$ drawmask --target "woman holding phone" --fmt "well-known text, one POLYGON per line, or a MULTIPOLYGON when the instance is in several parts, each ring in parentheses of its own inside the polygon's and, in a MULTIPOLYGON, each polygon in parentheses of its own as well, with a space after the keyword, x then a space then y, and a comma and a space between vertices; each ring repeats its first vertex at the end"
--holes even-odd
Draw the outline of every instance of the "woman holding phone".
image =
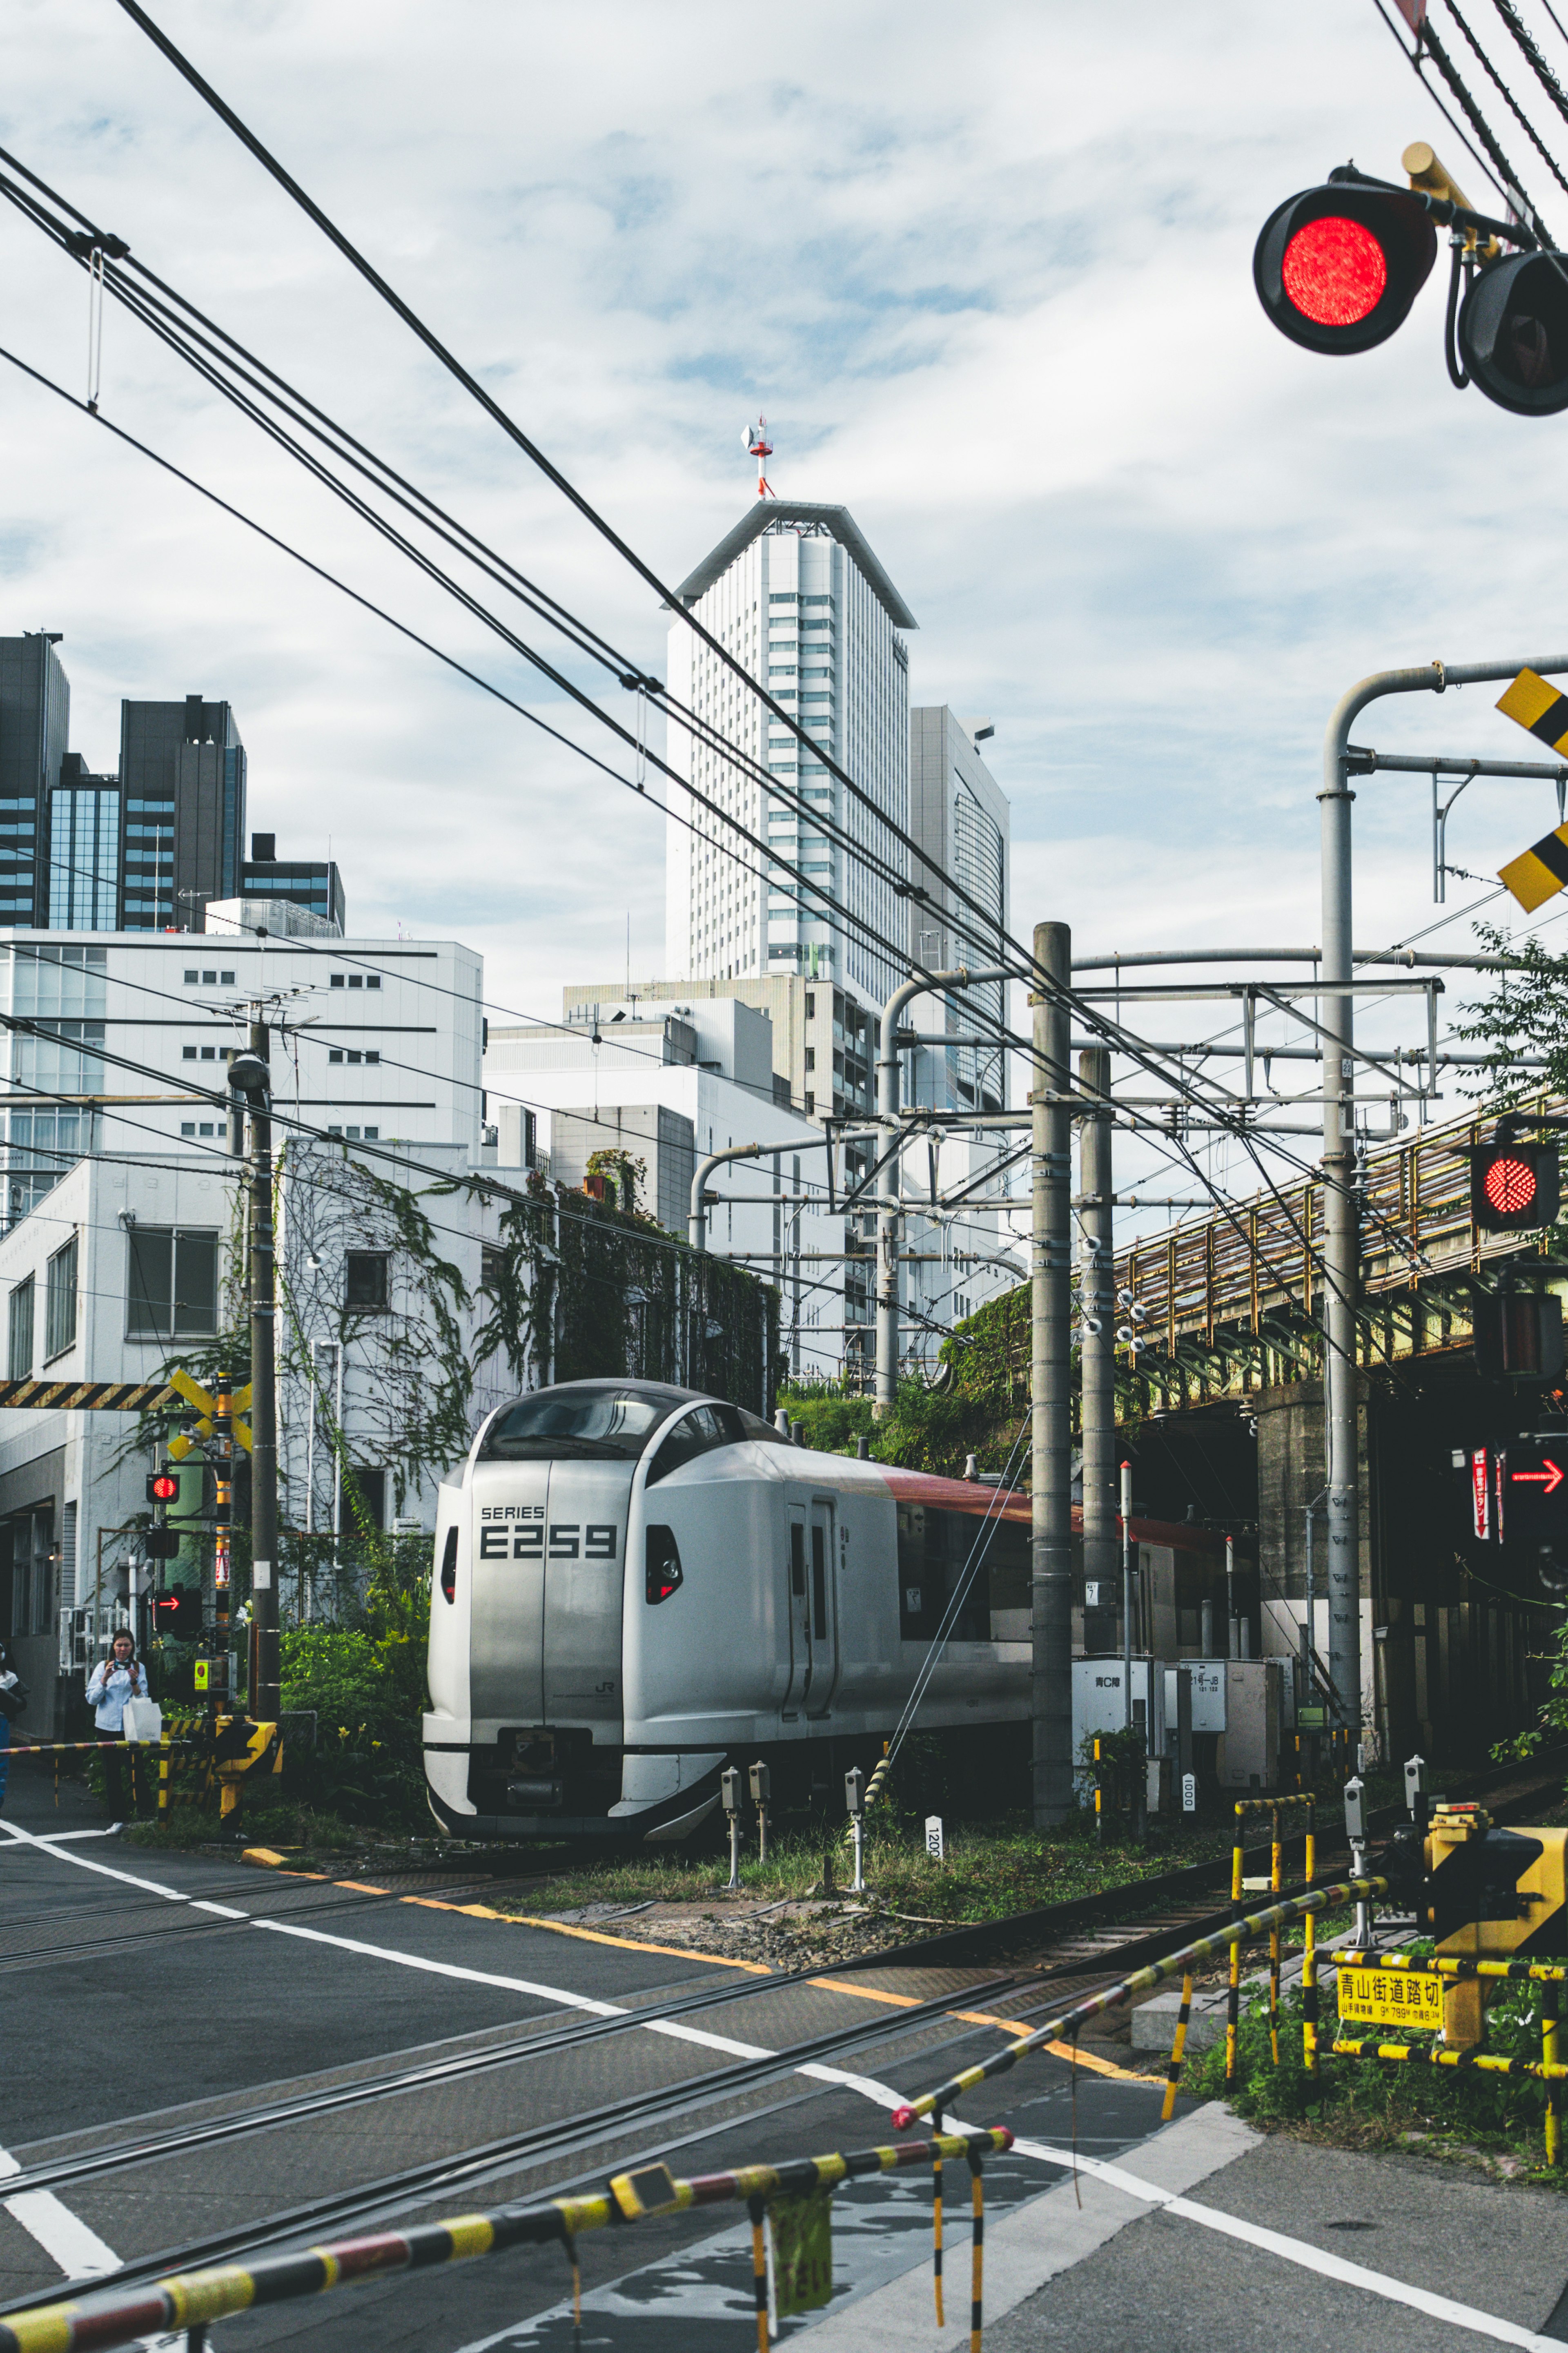
MULTIPOLYGON (((130 1698, 149 1696, 146 1672, 136 1657, 134 1640, 129 1630, 122 1628, 115 1633, 110 1656, 95 1666, 86 1689, 87 1703, 94 1707, 97 1738, 106 1745, 104 1758, 106 1790, 111 1813, 117 1820, 123 1817, 124 1806, 119 1746, 124 1740, 123 1720, 125 1704, 130 1698)), ((138 1797, 136 1760, 132 1757, 132 1802, 134 1810, 138 1797)))

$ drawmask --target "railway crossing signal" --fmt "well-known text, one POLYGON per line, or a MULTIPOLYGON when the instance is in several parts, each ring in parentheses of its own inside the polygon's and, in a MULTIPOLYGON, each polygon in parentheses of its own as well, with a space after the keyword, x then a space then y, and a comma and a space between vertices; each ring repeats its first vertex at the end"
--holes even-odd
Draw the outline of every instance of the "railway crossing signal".
POLYGON ((1361 185, 1352 167, 1342 167, 1346 176, 1332 173, 1328 183, 1292 196, 1272 213, 1256 242, 1254 280, 1265 312, 1279 331, 1305 348, 1329 354, 1360 353, 1383 343, 1403 323, 1436 257, 1436 236, 1421 198, 1384 184, 1361 185))
POLYGON ((1347 164, 1331 172, 1326 182, 1290 197, 1269 216, 1254 248, 1254 281, 1265 312, 1282 333, 1304 348, 1329 354, 1355 354, 1379 346, 1402 325, 1436 259, 1436 222, 1453 230, 1453 273, 1445 331, 1446 358, 1451 381, 1458 390, 1471 383, 1491 402, 1521 416, 1549 415, 1568 408, 1568 258, 1542 248, 1533 228, 1475 213, 1426 142, 1415 142, 1404 153, 1408 188, 1377 179, 1347 164), (1523 249, 1504 255, 1503 242, 1523 249))
POLYGON ((1524 1142, 1499 1133, 1489 1144, 1477 1145, 1471 1151, 1471 1216, 1478 1229, 1486 1232, 1525 1232, 1537 1230, 1555 1221, 1560 1207, 1559 1154, 1556 1145, 1524 1142))
POLYGON ((149 1504, 164 1506, 179 1499, 179 1481, 176 1475, 166 1469, 149 1474, 146 1482, 146 1496, 149 1504))

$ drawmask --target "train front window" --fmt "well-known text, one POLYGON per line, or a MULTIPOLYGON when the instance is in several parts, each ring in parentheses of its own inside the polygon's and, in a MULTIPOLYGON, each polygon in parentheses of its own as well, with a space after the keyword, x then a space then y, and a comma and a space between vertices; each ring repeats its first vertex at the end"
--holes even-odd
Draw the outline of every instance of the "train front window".
POLYGON ((748 1435, 739 1409, 717 1402, 696 1407, 681 1418, 661 1444, 647 1476, 650 1486, 702 1453, 739 1442, 748 1435))
POLYGON ((605 1384, 541 1391, 522 1398, 502 1411, 490 1425, 481 1449, 481 1460, 526 1461, 573 1457, 636 1461, 652 1432, 668 1415, 671 1399, 605 1384))

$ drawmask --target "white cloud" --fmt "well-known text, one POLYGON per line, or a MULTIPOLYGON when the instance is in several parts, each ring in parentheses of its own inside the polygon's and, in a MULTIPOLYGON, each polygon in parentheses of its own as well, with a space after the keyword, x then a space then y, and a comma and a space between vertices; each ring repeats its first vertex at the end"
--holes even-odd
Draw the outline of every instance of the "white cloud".
MULTIPOLYGON (((1325 716, 1349 680, 1392 661, 1548 650, 1567 638, 1557 547, 1565 427, 1515 419, 1447 388, 1440 358, 1441 265, 1399 337, 1357 363, 1317 360, 1272 335, 1250 287, 1251 242, 1271 206, 1347 155, 1388 174, 1417 134, 1468 170, 1365 0, 1296 11, 1211 5, 800 5, 759 21, 715 5, 365 6, 361 0, 163 1, 168 31, 552 457, 667 577, 684 575, 749 497, 741 422, 767 408, 781 491, 847 501, 921 621, 912 649, 916 696, 994 714, 994 768, 1015 802, 1016 924, 1067 917, 1086 946, 1317 935, 1316 781, 1325 716)), ((0 375, 11 466, 0 539, 0 628, 63 628, 80 750, 111 762, 121 695, 226 694, 251 751, 252 817, 292 852, 340 858, 354 924, 458 934, 485 950, 496 1001, 551 1012, 561 979, 620 967, 629 908, 636 972, 661 955, 661 823, 616 788, 6 370, 0 375)), ((658 603, 436 366, 117 10, 53 0, 13 8, 0 136, 30 166, 648 667, 663 668, 658 603)), ((523 699, 539 692, 517 660, 407 572, 128 321, 109 316, 103 410, 523 699)), ((1357 931, 1391 939, 1431 919, 1425 787, 1414 779, 1362 793, 1357 931)), ((10 347, 79 388, 86 300, 78 272, 11 214, 0 220, 10 347)), ((1377 715, 1373 740, 1500 754, 1518 739, 1481 694, 1377 715)), ((1546 794, 1476 786, 1456 817, 1451 854, 1484 871, 1551 818, 1546 794)))

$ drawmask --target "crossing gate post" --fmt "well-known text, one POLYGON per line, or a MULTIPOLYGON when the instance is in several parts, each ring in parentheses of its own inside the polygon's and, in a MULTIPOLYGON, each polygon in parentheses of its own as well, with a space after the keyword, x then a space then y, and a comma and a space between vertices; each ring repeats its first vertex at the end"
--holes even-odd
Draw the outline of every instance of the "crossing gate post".
POLYGON ((1192 1975, 1190 1971, 1184 1974, 1181 1999, 1167 2073, 1167 2084, 1162 2109, 1162 2122, 1169 2122, 1173 2115, 1175 2099, 1184 2062, 1184 2052, 1189 2023, 1193 1988, 1192 1975))
MULTIPOLYGON (((1226 2051, 1226 2082, 1227 2091, 1234 2091, 1237 2078, 1237 2042, 1238 2039, 1241 1938, 1231 1942, 1228 1968, 1226 2051)), ((1243 1896, 1243 1806, 1237 1803, 1231 1897, 1231 1920, 1237 1923, 1244 1917, 1243 1896)))
MULTIPOLYGON (((1319 2001, 1315 1937, 1316 1914, 1307 1913, 1303 1926, 1302 2006, 1303 2010, 1303 2057, 1306 2074, 1315 2081, 1319 2076, 1319 2001)), ((1315 1806, 1309 1800, 1304 1858, 1304 1878, 1309 1888, 1314 1883, 1316 1868, 1315 1806)))

